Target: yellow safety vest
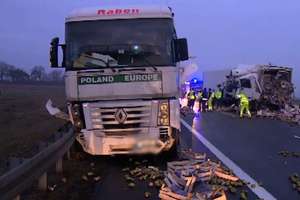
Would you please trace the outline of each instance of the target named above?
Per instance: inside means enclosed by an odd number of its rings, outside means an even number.
[[[198,98],[202,98],[203,97],[203,93],[201,92],[198,93]]]
[[[243,103],[249,103],[249,99],[248,98],[245,94],[241,93],[237,95],[238,97],[239,99],[240,97],[240,102]]]
[[[215,97],[216,99],[220,99],[222,96],[222,92],[218,90],[215,92]]]
[[[211,100],[215,97],[215,93],[213,92],[212,91],[210,98],[209,96],[209,100]]]
[[[192,100],[196,99],[195,98],[194,92],[189,92],[188,94],[188,98]]]

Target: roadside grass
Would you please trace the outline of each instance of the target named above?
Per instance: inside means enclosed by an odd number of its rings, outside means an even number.
[[[44,85],[24,85],[0,84],[0,159],[9,156],[13,156],[24,155],[31,150],[32,147],[36,142],[47,138],[57,130],[65,122],[54,118],[47,113],[45,106],[47,99],[51,98],[59,107],[63,107],[65,104],[64,89],[63,85],[50,86]]]

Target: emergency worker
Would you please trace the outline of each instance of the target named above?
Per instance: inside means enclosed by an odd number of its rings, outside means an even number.
[[[218,89],[215,91],[214,95],[215,99],[214,104],[215,104],[215,108],[217,109],[221,108],[222,101],[221,103],[222,99],[222,92],[219,86],[218,85]]]
[[[213,92],[211,88],[209,88],[208,91],[208,98],[211,96],[212,92]]]
[[[244,110],[246,112],[249,118],[251,118],[251,114],[249,108],[249,99],[245,93],[244,93],[242,89],[241,90],[238,94],[237,97],[240,101],[240,117],[242,118],[244,114]]]
[[[187,96],[188,100],[188,107],[191,109],[193,109],[194,104],[196,99],[195,94],[195,93],[192,89],[188,92]]]
[[[199,108],[198,113],[199,111],[202,112],[203,111],[202,104],[203,93],[202,89],[200,89],[197,96],[197,99],[199,103]]]
[[[208,93],[206,88],[203,89],[201,104],[202,112],[208,111],[207,110],[207,105],[208,97]]]
[[[208,110],[211,111],[213,110],[213,103],[215,96],[215,92],[212,90],[208,100]]]

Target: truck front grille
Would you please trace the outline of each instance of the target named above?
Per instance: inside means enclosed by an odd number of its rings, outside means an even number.
[[[117,134],[121,132],[124,134],[127,132],[133,133],[134,132],[139,132],[141,128],[149,127],[151,119],[151,104],[147,105],[133,106],[121,106],[113,107],[108,105],[104,106],[99,103],[90,103],[86,106],[89,111],[89,119],[86,118],[86,120],[90,120],[90,129],[100,129],[106,133]]]

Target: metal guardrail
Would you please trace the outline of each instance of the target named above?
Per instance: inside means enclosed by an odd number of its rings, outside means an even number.
[[[31,187],[35,180],[39,179],[39,189],[47,189],[47,172],[52,165],[53,167],[56,163],[56,171],[62,171],[62,160],[63,156],[67,153],[75,140],[75,135],[73,126],[68,126],[68,131],[63,133],[59,132],[54,135],[54,142],[47,145],[40,145],[40,150],[36,155],[31,158],[22,160],[22,162],[15,162],[15,166],[6,173],[0,177],[0,200],[4,200],[19,199],[21,193],[28,188]]]

